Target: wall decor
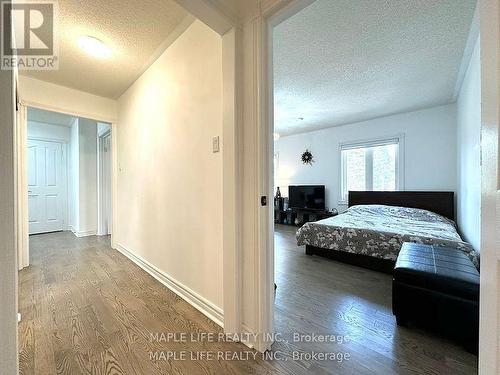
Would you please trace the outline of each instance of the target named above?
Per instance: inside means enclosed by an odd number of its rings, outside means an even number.
[[[304,164],[307,164],[312,165],[312,164],[314,161],[312,153],[307,149],[306,150],[301,156],[301,159]]]

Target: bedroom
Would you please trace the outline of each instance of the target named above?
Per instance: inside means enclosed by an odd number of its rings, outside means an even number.
[[[393,297],[393,269],[402,244],[408,242],[433,245],[434,256],[443,257],[440,247],[458,249],[468,267],[479,267],[481,194],[480,155],[480,130],[481,126],[479,24],[475,1],[409,2],[334,2],[318,0],[275,27],[273,33],[274,113],[274,147],[276,330],[305,329],[354,337],[354,343],[341,346],[326,345],[321,348],[358,352],[365,351],[366,365],[375,362],[393,369],[441,368],[441,373],[473,373],[477,372],[476,339],[470,345],[424,324],[415,324],[393,314],[393,301],[411,298],[409,292]],[[455,323],[470,328],[468,339],[478,333],[474,314],[457,317]],[[437,272],[436,289],[450,281]],[[296,317],[297,309],[308,311],[303,320]],[[473,290],[479,289],[477,273],[474,277]],[[419,308],[419,315],[432,314],[424,308]],[[354,193],[357,191],[381,191],[389,193]],[[401,259],[402,276],[408,267]],[[432,313],[447,310],[438,306]],[[417,256],[422,253],[425,246],[417,249]]]

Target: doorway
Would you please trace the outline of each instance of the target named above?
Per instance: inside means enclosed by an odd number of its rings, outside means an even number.
[[[68,230],[68,181],[69,173],[68,154],[70,143],[71,127],[74,121],[73,117],[59,113],[46,111],[29,107],[27,111],[27,132],[26,155],[27,178],[28,230],[29,235],[53,232]]]
[[[33,107],[24,107],[25,116],[21,117],[20,126],[26,130],[23,153],[25,180],[22,184],[26,199],[21,201],[26,209],[22,221],[26,227],[23,243],[18,257],[23,260],[21,268],[29,266],[29,242],[27,236],[48,233],[70,231],[77,237],[100,235],[106,236],[112,233],[112,139],[111,124],[69,114]]]
[[[374,352],[369,342],[377,342],[377,351],[385,345],[387,352],[404,340],[426,342],[424,350],[431,350],[457,360],[463,367],[473,372],[477,367],[477,359],[458,345],[437,335],[400,329],[396,324],[391,310],[391,276],[306,253],[304,237],[316,235],[312,231],[304,232],[297,242],[297,229],[308,221],[325,220],[320,225],[335,227],[335,217],[347,209],[344,190],[374,190],[374,180],[391,182],[394,190],[402,189],[397,177],[404,183],[404,159],[401,163],[398,155],[412,155],[408,148],[403,148],[404,132],[414,140],[413,129],[403,127],[409,118],[399,119],[398,124],[391,127],[391,119],[381,117],[333,122],[344,113],[326,100],[333,98],[340,102],[350,94],[334,91],[336,87],[360,87],[360,84],[341,84],[345,72],[341,61],[334,65],[343,41],[338,41],[326,32],[335,25],[342,25],[342,20],[335,21],[333,16],[343,12],[327,1],[318,1],[304,11],[301,2],[292,2],[290,6],[268,20],[266,42],[269,84],[265,82],[266,104],[270,109],[266,114],[263,128],[266,167],[262,179],[266,184],[266,191],[275,196],[274,221],[262,232],[267,241],[264,257],[274,266],[274,278],[277,285],[276,298],[273,302],[274,316],[263,310],[274,324],[274,333],[281,334],[292,325],[294,330],[322,333],[329,332],[341,338],[364,337],[359,342],[321,347],[326,351],[354,352],[360,348],[364,355],[352,358],[358,363],[375,363],[367,353]],[[471,2],[466,12],[453,15],[461,24],[464,37],[456,55],[462,57],[475,5]],[[427,184],[419,189],[430,190],[440,183],[439,176],[427,176],[418,180]],[[347,149],[359,157],[355,164],[364,166],[358,170],[347,168]],[[392,17],[398,5],[396,1],[385,16],[388,20]],[[345,18],[365,13],[344,9]],[[328,231],[318,233],[314,239],[319,241],[327,238]],[[380,49],[381,56],[390,61],[390,50]],[[322,186],[321,194],[308,194],[307,190]],[[307,199],[308,195],[313,196],[315,204],[321,203],[321,207],[312,207]],[[311,53],[316,44],[311,41],[315,31],[319,53]],[[344,38],[351,44],[357,34],[352,32]],[[457,70],[462,62],[460,58],[454,58],[453,63]],[[294,24],[290,16],[302,11]],[[294,196],[291,188],[300,188],[301,194]],[[361,64],[369,65],[372,59],[360,59]],[[396,357],[404,363],[405,350]],[[281,342],[276,342],[272,349],[281,350]],[[419,136],[427,137],[433,131],[423,131]],[[384,10],[374,9],[370,14],[381,14]],[[315,98],[313,93],[318,87],[322,90]],[[455,111],[453,107],[446,107],[451,116]],[[371,324],[377,326],[376,333],[370,331]],[[352,181],[364,186],[359,187],[346,183]],[[307,41],[295,36],[307,34]],[[343,245],[335,242],[329,250]],[[455,152],[450,152],[450,161],[456,157]],[[432,167],[439,171],[436,158]],[[318,64],[317,69],[310,69],[311,64]],[[355,74],[356,83],[360,80],[361,75]],[[352,97],[361,98],[363,94],[357,93]],[[441,9],[442,14],[451,17],[449,13]],[[282,38],[276,41],[276,30]],[[334,51],[331,57],[323,51]],[[430,366],[441,366],[438,360]],[[451,132],[450,143],[456,142]],[[321,44],[333,43],[329,48]],[[434,45],[445,45],[442,40]],[[370,99],[378,96],[372,92]],[[325,95],[325,90],[331,90],[330,94]],[[436,116],[437,112],[424,115]],[[363,22],[351,22],[352,26]],[[455,170],[452,162],[449,170]],[[321,247],[310,243],[309,247]],[[311,350],[304,344],[303,350]],[[292,32],[296,26],[300,31]],[[454,31],[448,35],[457,36]],[[409,171],[414,172],[414,165]]]

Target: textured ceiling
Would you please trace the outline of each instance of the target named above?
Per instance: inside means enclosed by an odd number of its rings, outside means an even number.
[[[27,117],[28,115],[28,121],[32,121],[45,123],[50,124],[63,126],[70,127],[74,119],[74,117],[65,114],[33,108],[29,107]]]
[[[188,16],[187,12],[172,0],[148,0],[134,1],[112,0],[59,0],[59,24],[60,46],[59,71],[20,71],[21,74],[114,99],[124,92],[150,62],[150,58],[168,37]],[[86,54],[77,47],[76,39],[81,35],[91,35],[103,41],[112,49],[112,55],[109,59],[100,60]]]
[[[319,0],[276,27],[274,36],[275,131],[283,135],[351,123],[452,102],[456,83],[475,7],[476,0]]]

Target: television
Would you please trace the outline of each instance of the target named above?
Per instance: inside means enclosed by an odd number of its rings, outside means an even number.
[[[321,210],[325,209],[325,185],[304,185],[302,186],[289,186],[289,207],[293,209],[302,209]]]

